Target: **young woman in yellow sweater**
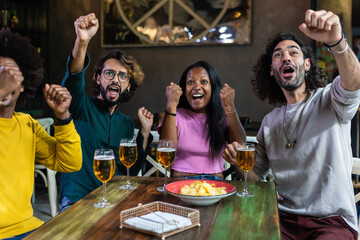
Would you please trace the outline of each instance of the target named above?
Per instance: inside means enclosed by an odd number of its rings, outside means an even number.
[[[35,160],[53,170],[67,172],[76,171],[80,169],[82,161],[80,138],[75,129],[68,110],[71,101],[71,97],[67,89],[58,85],[50,85],[46,84],[43,90],[47,103],[54,111],[56,118],[54,137],[49,136],[39,123],[27,114],[15,112],[15,107],[20,102],[24,103],[28,97],[32,97],[43,79],[43,69],[40,57],[35,48],[25,39],[18,35],[5,30],[0,30],[0,37],[0,159],[0,239],[20,239],[24,237],[30,232],[42,225],[42,221],[34,217],[31,203],[34,181],[34,168]]]

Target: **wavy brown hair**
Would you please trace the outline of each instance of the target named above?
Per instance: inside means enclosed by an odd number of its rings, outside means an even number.
[[[275,106],[284,104],[286,103],[286,99],[282,91],[280,86],[278,86],[274,77],[270,75],[272,60],[272,56],[274,49],[277,45],[279,43],[285,40],[291,40],[297,43],[300,47],[304,57],[304,59],[309,58],[311,65],[309,70],[305,72],[305,76],[306,90],[308,92],[315,89],[326,86],[327,81],[327,77],[324,70],[317,65],[315,56],[313,50],[305,44],[293,34],[289,33],[277,33],[270,39],[266,48],[266,52],[260,56],[257,63],[253,66],[254,77],[251,81],[253,88],[256,95],[262,101],[268,100],[268,103]]]
[[[93,94],[96,96],[98,96],[100,92],[100,86],[97,82],[97,76],[101,74],[104,67],[105,62],[109,59],[115,59],[119,61],[127,70],[130,77],[130,82],[131,86],[129,90],[122,93],[122,102],[126,102],[130,100],[135,93],[136,88],[138,88],[142,83],[144,78],[144,74],[140,66],[137,62],[134,57],[120,50],[116,50],[118,51],[113,51],[99,60],[99,63],[95,66],[92,80]]]
[[[25,80],[21,83],[24,87],[24,91],[21,93],[17,102],[17,105],[24,105],[29,98],[34,98],[38,89],[43,82],[44,76],[44,70],[42,60],[35,47],[30,43],[30,39],[21,36],[17,33],[12,33],[7,29],[2,29],[0,32],[0,56],[6,58],[10,58],[14,60],[19,67]]]

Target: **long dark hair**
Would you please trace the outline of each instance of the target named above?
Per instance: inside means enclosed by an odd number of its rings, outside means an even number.
[[[144,74],[140,66],[137,62],[134,57],[120,50],[116,50],[111,52],[107,55],[100,59],[97,65],[95,66],[92,81],[93,93],[96,97],[100,92],[100,86],[97,82],[97,76],[101,74],[104,67],[105,62],[109,59],[116,59],[127,69],[130,76],[130,83],[131,85],[129,91],[122,92],[122,98],[121,102],[126,102],[130,100],[135,93],[136,88],[138,88],[142,83],[144,78]]]
[[[187,75],[190,70],[194,68],[200,67],[205,69],[209,75],[212,92],[210,101],[206,108],[207,120],[208,131],[206,134],[207,139],[209,142],[209,151],[211,158],[211,162],[213,162],[214,158],[220,155],[223,147],[226,143],[227,137],[225,120],[220,125],[219,122],[225,115],[220,98],[220,91],[222,88],[222,83],[218,73],[212,65],[206,61],[202,60],[195,63],[187,67],[183,73],[180,80],[179,85],[182,88],[183,94],[180,98],[178,108],[192,109],[191,108],[185,96],[186,88],[186,83]]]
[[[280,87],[276,82],[275,77],[270,75],[272,60],[272,55],[275,47],[279,43],[285,40],[291,40],[297,43],[300,47],[303,53],[304,59],[309,58],[311,66],[309,70],[305,72],[306,92],[325,86],[327,82],[327,77],[324,70],[316,65],[316,59],[314,53],[311,48],[307,46],[299,39],[293,34],[288,33],[278,33],[271,38],[270,37],[268,44],[266,48],[266,52],[259,58],[258,62],[254,65],[253,70],[255,77],[251,81],[255,94],[263,101],[268,100],[269,104],[274,105],[280,105],[286,103],[286,99]]]

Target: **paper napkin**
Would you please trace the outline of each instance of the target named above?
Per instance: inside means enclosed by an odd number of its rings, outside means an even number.
[[[152,213],[151,213],[137,217],[131,218],[124,221],[127,224],[133,227],[144,230],[154,232],[160,234],[173,230],[186,227],[191,225],[192,223],[190,219],[182,216],[166,212],[157,211]]]

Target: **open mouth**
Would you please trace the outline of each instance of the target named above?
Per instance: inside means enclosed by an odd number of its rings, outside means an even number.
[[[196,100],[201,99],[205,96],[202,94],[193,94],[192,97],[193,100]]]
[[[118,95],[120,91],[120,87],[115,85],[111,85],[107,87],[107,91],[109,95],[109,97],[114,98],[116,98]]]
[[[283,77],[287,78],[288,77],[292,77],[294,75],[295,71],[295,70],[292,66],[288,65],[287,65],[283,67],[282,68],[281,70]]]
[[[7,106],[11,103],[12,97],[13,94],[12,94],[10,95],[9,95],[2,99],[0,99],[1,103],[0,107],[1,106]]]

